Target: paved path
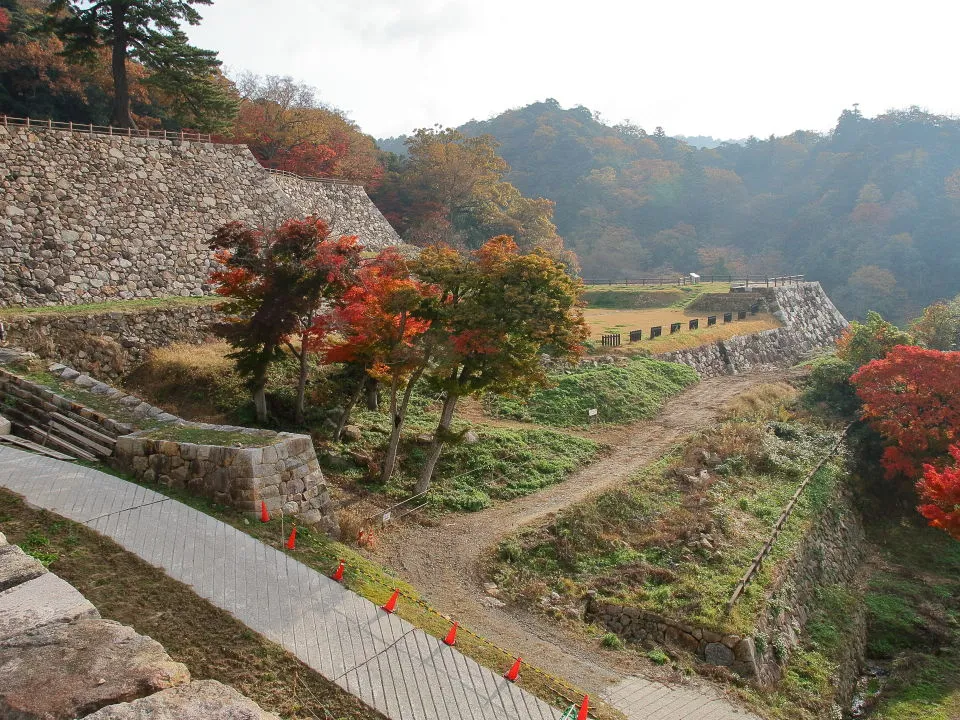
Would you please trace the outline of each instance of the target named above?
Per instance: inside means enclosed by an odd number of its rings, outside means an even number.
[[[99,471],[0,446],[0,485],[25,497],[28,503],[89,526],[188,586],[204,598],[296,655],[300,660],[394,720],[489,720],[557,720],[561,713],[433,637],[394,616],[292,558],[207,515],[150,490]]]

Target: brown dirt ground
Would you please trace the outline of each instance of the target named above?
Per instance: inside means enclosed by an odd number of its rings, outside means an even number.
[[[381,535],[372,558],[392,569],[425,595],[432,605],[498,645],[512,649],[533,664],[572,683],[594,695],[626,675],[640,675],[674,683],[681,679],[675,671],[656,667],[637,654],[607,650],[583,634],[547,618],[511,607],[491,608],[484,603],[485,564],[500,539],[524,526],[549,522],[558,511],[626,481],[641,468],[658,459],[689,434],[714,422],[732,398],[756,385],[782,380],[791,370],[709,379],[673,399],[656,418],[627,425],[576,432],[602,441],[614,448],[593,464],[571,475],[562,483],[529,496],[502,503],[477,513],[448,515],[431,525],[397,524]]]
[[[232,686],[265,708],[286,718],[324,720],[385,720],[383,716],[321,676],[277,645],[255,633],[233,617],[197,596],[190,588],[174,580],[106,538],[82,526],[45,511],[28,508],[19,496],[0,490],[0,528],[12,544],[27,542],[43,552],[57,555],[49,569],[71,583],[94,604],[104,617],[126,624],[162,643],[172,658],[187,665],[194,679],[213,679]]]

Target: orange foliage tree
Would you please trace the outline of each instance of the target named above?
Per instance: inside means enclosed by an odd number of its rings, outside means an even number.
[[[430,358],[430,344],[423,338],[431,323],[414,315],[424,299],[432,295],[432,288],[411,277],[406,261],[394,248],[387,248],[360,270],[357,284],[346,293],[342,307],[335,312],[332,323],[342,340],[326,350],[326,362],[341,362],[352,366],[372,381],[388,383],[392,430],[381,473],[384,482],[389,479],[395,466],[401,431],[408,409],[414,387],[422,375]],[[337,440],[366,384],[361,380],[341,415],[335,435]]]

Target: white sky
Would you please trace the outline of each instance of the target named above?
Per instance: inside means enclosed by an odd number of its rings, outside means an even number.
[[[913,104],[948,115],[960,112],[956,51],[960,4],[951,0],[806,0],[801,2],[778,0],[581,0],[230,0],[215,0],[214,6],[200,7],[205,22],[188,30],[194,43],[217,51],[230,69],[291,76],[318,87],[320,99],[346,111],[366,132],[381,138],[438,123],[449,127],[553,96],[565,107],[581,104],[601,113],[608,123],[629,119],[650,131],[659,124],[669,133],[735,138],[831,128],[842,109],[858,101],[865,116]]]

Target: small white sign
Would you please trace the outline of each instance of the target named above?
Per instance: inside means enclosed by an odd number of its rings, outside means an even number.
[[[588,412],[588,417],[593,417],[597,416],[598,412],[598,410],[594,408],[595,409],[589,409]]]
[[[392,513],[388,511],[383,514],[382,519],[383,523],[386,523],[390,521],[392,517]]]

